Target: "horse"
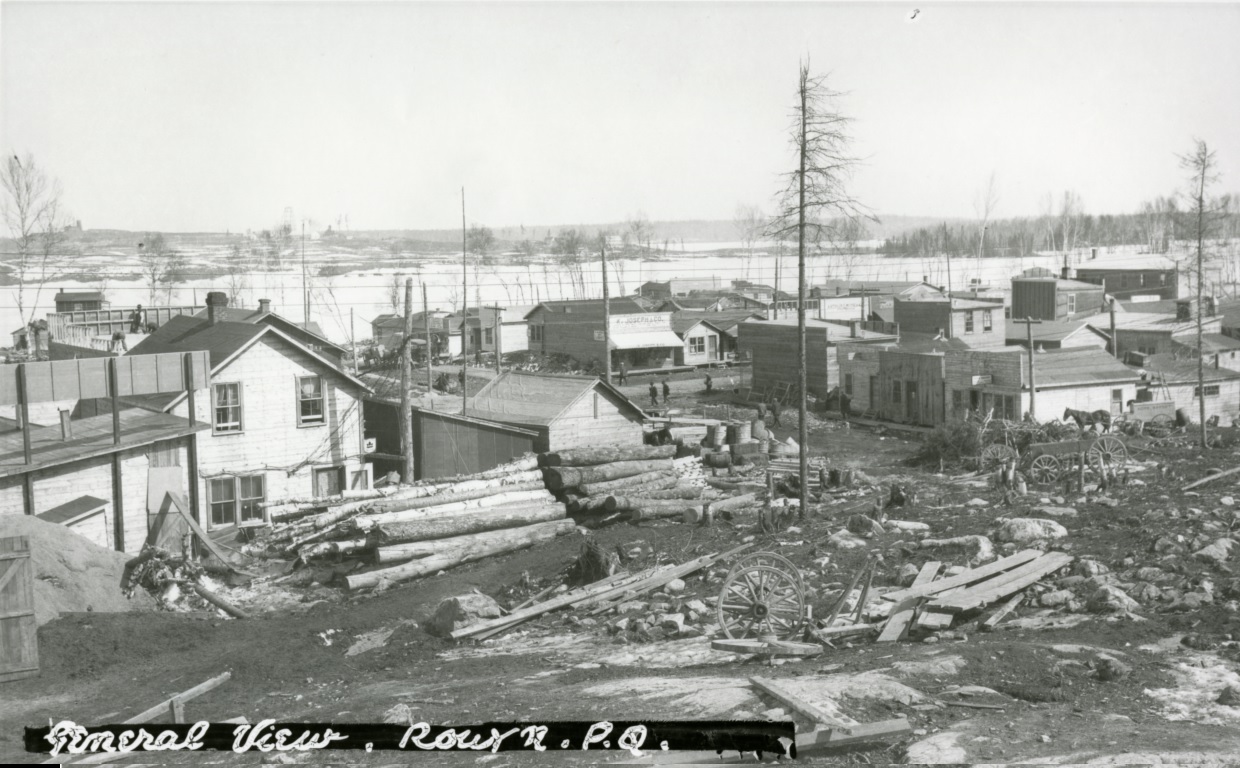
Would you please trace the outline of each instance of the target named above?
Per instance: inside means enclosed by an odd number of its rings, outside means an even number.
[[[1092,428],[1095,423],[1102,425],[1102,433],[1110,432],[1111,426],[1111,413],[1103,408],[1092,412],[1083,411],[1066,408],[1062,420],[1065,421],[1071,419],[1075,421],[1080,429],[1084,430],[1087,426]]]

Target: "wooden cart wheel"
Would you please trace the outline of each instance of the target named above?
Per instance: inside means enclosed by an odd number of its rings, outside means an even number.
[[[1016,450],[1010,446],[1003,444],[989,444],[983,450],[981,456],[981,469],[988,471],[998,469],[1007,461],[1018,459],[1018,454]]]
[[[795,578],[798,588],[804,593],[805,586],[800,569],[787,558],[774,552],[756,552],[745,555],[738,559],[727,574],[727,578],[731,578],[735,574],[744,568],[753,565],[764,565],[784,570]]]
[[[1095,465],[1100,462],[1110,469],[1120,469],[1126,464],[1128,456],[1127,450],[1122,440],[1114,436],[1106,435],[1098,439],[1090,448],[1088,452],[1090,465]]]
[[[1034,482],[1048,484],[1055,482],[1060,476],[1062,469],[1060,462],[1055,456],[1048,454],[1042,454],[1032,460],[1029,473]]]
[[[754,564],[738,570],[726,579],[718,599],[717,613],[720,626],[726,637],[732,639],[757,638],[772,636],[780,640],[793,640],[799,637],[805,621],[806,606],[805,593],[794,574],[772,565]]]

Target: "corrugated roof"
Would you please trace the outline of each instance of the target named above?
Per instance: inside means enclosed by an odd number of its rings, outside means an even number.
[[[550,425],[577,400],[597,388],[607,393],[623,408],[630,411],[639,418],[643,417],[642,411],[617,389],[596,378],[569,376],[547,376],[508,371],[495,378],[481,389],[469,402],[468,416],[491,421],[542,426]]]
[[[1084,347],[1048,351],[1035,354],[1036,380],[1038,388],[1053,386],[1064,386],[1077,384],[1092,385],[1108,382],[1138,381],[1139,377],[1133,370],[1102,349],[1094,347]],[[1027,356],[1022,359],[1022,372],[1028,382]]]

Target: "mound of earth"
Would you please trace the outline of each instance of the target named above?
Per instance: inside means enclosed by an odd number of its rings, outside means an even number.
[[[34,590],[37,625],[42,625],[57,618],[61,613],[93,611],[98,612],[118,612],[155,609],[156,604],[148,594],[140,590],[131,598],[126,598],[121,590],[122,576],[129,555],[100,547],[63,525],[45,522],[33,516],[4,514],[0,518],[0,538],[24,536],[29,540],[35,577]]]

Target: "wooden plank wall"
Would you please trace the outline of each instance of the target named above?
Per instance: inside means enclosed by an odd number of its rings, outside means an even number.
[[[0,538],[0,683],[38,675],[39,669],[37,641],[37,626],[33,591],[34,571],[28,539],[23,537]]]
[[[123,396],[181,391],[185,389],[182,352],[153,355],[145,355],[24,363],[28,386],[27,402],[65,401],[109,396],[106,369],[108,358],[116,361],[119,393]],[[0,366],[0,405],[14,405],[18,404],[15,365]],[[206,389],[210,367],[208,352],[189,352],[194,358],[194,389]]]

